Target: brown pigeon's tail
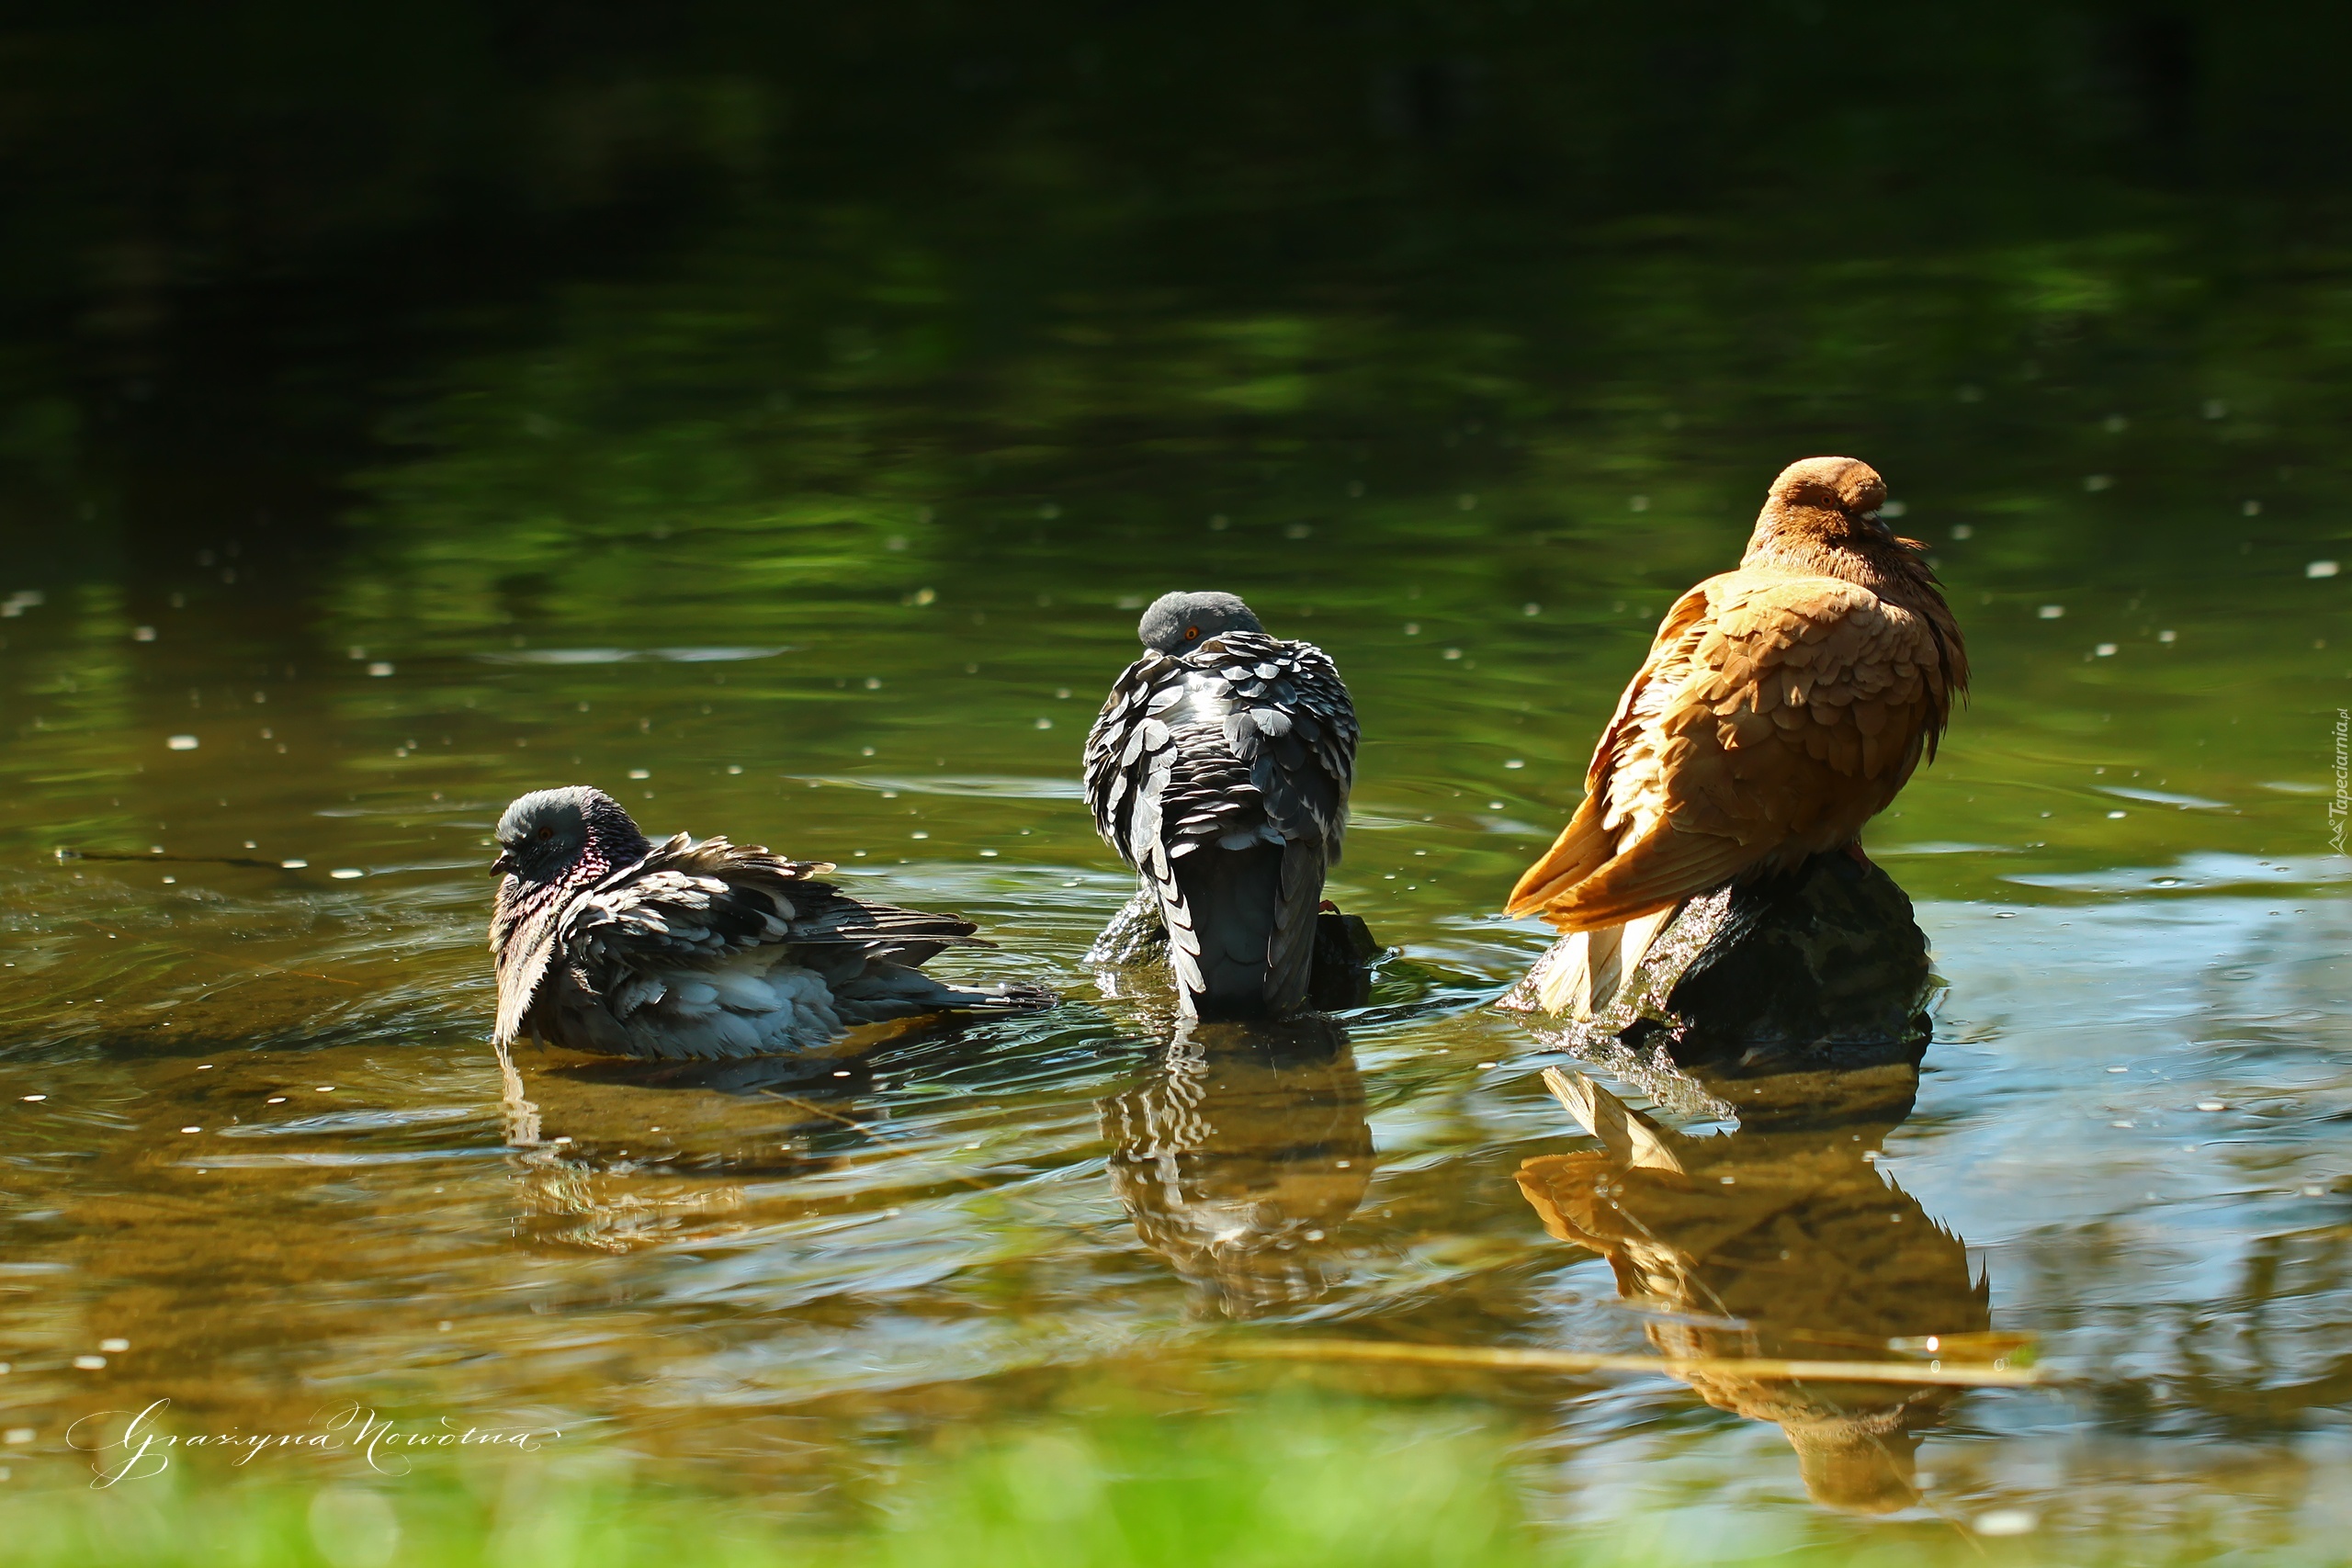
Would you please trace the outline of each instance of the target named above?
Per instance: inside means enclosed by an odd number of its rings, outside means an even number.
[[[1589,795],[1545,854],[1521,875],[1510,896],[1505,911],[1514,918],[1541,912],[1608,862],[1615,848],[1614,835],[1602,827],[1599,795]]]
[[[1546,1014],[1582,1021],[1597,1018],[1606,1010],[1634,974],[1655,939],[1681,906],[1676,905],[1618,925],[1566,933],[1538,963],[1530,975],[1535,1003]]]

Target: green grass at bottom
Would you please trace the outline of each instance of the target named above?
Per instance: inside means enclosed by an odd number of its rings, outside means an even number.
[[[22,1568],[1602,1568],[1768,1561],[1788,1566],[2193,1562],[2212,1554],[2194,1544],[2040,1540],[1980,1540],[1937,1521],[1886,1522],[1838,1544],[1797,1545],[1785,1517],[1701,1540],[1679,1537],[1673,1509],[1653,1522],[1587,1530],[1542,1529],[1532,1524],[1506,1444],[1468,1418],[1447,1425],[1430,1414],[1303,1398],[1257,1403],[1237,1416],[1068,1420],[996,1430],[948,1451],[921,1451],[850,1525],[780,1516],[753,1496],[694,1493],[514,1458],[480,1470],[424,1467],[403,1477],[371,1476],[356,1456],[335,1456],[333,1472],[198,1474],[188,1467],[98,1490],[75,1486],[0,1495],[0,1561]],[[2264,1562],[2336,1561],[2316,1553]]]

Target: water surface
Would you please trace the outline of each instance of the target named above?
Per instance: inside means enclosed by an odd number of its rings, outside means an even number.
[[[2346,491],[2325,396],[2340,272],[2204,288],[2197,244],[2160,222],[2064,243],[1766,265],[1742,228],[1587,231],[1559,252],[1259,283],[1049,235],[1014,277],[956,213],[752,212],[633,280],[559,288],[385,389],[368,450],[290,524],[148,470],[130,488],[96,462],[24,519],[0,653],[13,729],[2,771],[0,1342],[16,1478],[73,1483],[68,1423],[166,1396],[187,1424],[295,1430],[345,1399],[414,1416],[537,1424],[661,1473],[830,1507],[888,1477],[897,1447],[960,1422],[1126,1401],[1195,1409],[1299,1378],[1458,1410],[1509,1431],[1555,1517],[1667,1518],[1684,1538],[1761,1541],[1984,1517],[2324,1540],[2341,1524],[2352,1322],[2352,863],[2329,846],[2335,725],[2352,691]],[[1875,461],[1950,585],[1978,675],[1944,749],[1867,840],[1914,897],[1947,988],[1914,1110],[1804,1136],[1677,1122],[1767,1198],[1652,1218],[1640,1270],[1548,1232],[1521,1168],[1596,1151],[1537,1081],[1558,1054],[1489,1004],[1546,942],[1495,908],[1574,804],[1593,736],[1675,592],[1733,560],[1773,471],[1823,450]],[[953,965],[1059,988],[1050,1013],[903,1034],[815,1073],[520,1056],[543,1144],[517,1149],[488,1036],[488,829],[519,791],[579,781],[613,790],[652,832],[718,833],[835,863],[854,892],[967,914],[1000,945]],[[1331,893],[1388,945],[1371,1006],[1268,1043],[1207,1038],[1171,1058],[1164,1009],[1102,992],[1080,954],[1131,887],[1079,801],[1079,746],[1149,597],[1174,586],[1227,588],[1338,659],[1364,720],[1353,829]],[[1823,1506],[1821,1407],[1769,1389],[1223,1360],[1232,1337],[1326,1336],[1641,1353],[1722,1319],[1870,1354],[1932,1332],[2030,1336],[2063,1389],[1940,1393],[1918,1421],[1921,1503],[1880,1527]],[[1786,1290],[1730,1234],[1778,1225]]]

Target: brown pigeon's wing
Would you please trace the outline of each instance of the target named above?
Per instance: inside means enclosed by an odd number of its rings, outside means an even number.
[[[1577,930],[1613,924],[1676,903],[1760,864],[1787,863],[1848,840],[1899,791],[1948,713],[1951,695],[1941,648],[1927,620],[1849,582],[1831,578],[1748,577],[1717,588],[1713,613],[1698,627],[1688,671],[1626,748],[1628,760],[1655,762],[1617,771],[1610,782],[1603,814],[1625,829],[1608,862],[1547,903],[1546,913]]]
[[[1766,579],[1724,604],[1695,657],[1706,674],[1687,683],[1683,701],[1665,718],[1669,750],[1683,757],[1670,773],[1668,810],[1677,829],[1734,833],[1749,841],[1814,834],[1841,823],[1853,829],[1890,801],[1915,771],[1929,737],[1942,729],[1951,702],[1944,650],[1927,619],[1841,579]]]
[[[1701,582],[1678,600],[1662,621],[1646,660],[1628,685],[1597,745],[1587,773],[1586,797],[1548,852],[1521,876],[1506,906],[1514,918],[1539,911],[1599,869],[1614,852],[1625,825],[1628,804],[1665,796],[1659,780],[1662,760],[1657,741],[1657,723],[1692,671],[1692,656],[1708,627],[1714,592],[1734,581],[1729,574]]]

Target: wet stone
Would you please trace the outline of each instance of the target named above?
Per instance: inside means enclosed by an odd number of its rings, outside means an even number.
[[[1541,1037],[1636,1083],[1668,1105],[1776,1118],[1818,1103],[1831,1077],[1840,1102],[1868,1100],[1881,1111],[1906,1108],[1933,1029],[1926,1008],[1936,991],[1927,944],[1906,895],[1883,869],[1835,852],[1816,856],[1788,874],[1713,892],[1690,902],[1667,923],[1630,976],[1583,1018],[1559,1007],[1557,986],[1546,986],[1575,939],[1557,943],[1498,1004],[1534,1016],[1528,1023]]]

